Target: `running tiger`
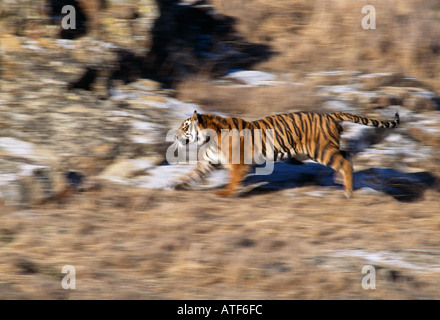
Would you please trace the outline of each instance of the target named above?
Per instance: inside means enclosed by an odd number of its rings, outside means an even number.
[[[324,114],[309,112],[302,112],[274,115],[255,121],[249,122],[239,118],[222,117],[208,114],[199,114],[195,110],[193,116],[184,121],[175,136],[175,143],[182,145],[194,143],[205,147],[194,171],[187,176],[182,178],[174,187],[178,189],[187,187],[190,183],[200,180],[213,170],[218,168],[219,164],[225,164],[230,173],[230,180],[224,191],[217,193],[223,196],[229,196],[235,192],[248,172],[250,167],[258,158],[273,161],[290,159],[298,155],[304,155],[317,162],[333,169],[342,175],[345,188],[344,194],[347,198],[351,198],[353,187],[353,171],[351,163],[345,157],[345,152],[340,150],[340,135],[343,129],[339,122],[348,121],[373,127],[392,128],[398,126],[400,119],[396,112],[394,121],[381,121],[342,112]],[[251,141],[245,139],[243,135],[239,134],[239,150],[239,158],[234,161],[233,143],[228,143],[229,150],[221,150],[225,138],[221,130],[234,130],[241,133],[248,129],[252,134]],[[260,132],[262,144],[260,148],[254,143],[256,138],[255,132]],[[252,152],[253,163],[244,161]],[[272,142],[272,150],[266,150],[267,142]],[[215,134],[207,136],[207,130]],[[271,137],[268,133],[272,133]]]

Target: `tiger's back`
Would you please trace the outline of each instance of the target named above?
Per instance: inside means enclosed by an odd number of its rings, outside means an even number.
[[[268,117],[252,122],[251,126],[264,132],[270,129],[274,130],[274,161],[283,160],[298,155],[303,154],[316,161],[321,162],[324,155],[320,152],[327,148],[332,147],[339,149],[339,140],[342,127],[327,114],[322,114],[306,112],[297,112],[299,113],[280,114]]]

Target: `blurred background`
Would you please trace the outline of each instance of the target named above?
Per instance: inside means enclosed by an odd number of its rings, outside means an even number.
[[[362,1],[336,0],[217,0],[207,1],[185,0],[0,0],[0,257],[0,298],[5,299],[182,299],[202,298],[317,299],[393,299],[438,298],[440,249],[439,187],[440,131],[440,0]],[[220,199],[210,191],[226,183],[226,172],[219,172],[192,191],[172,191],[166,186],[192,168],[188,165],[169,165],[164,157],[170,143],[165,138],[170,129],[175,129],[196,110],[252,120],[271,114],[297,111],[350,112],[382,120],[392,120],[396,111],[401,115],[401,126],[392,132],[344,123],[343,148],[351,153],[355,172],[355,198],[349,201],[342,198],[342,187],[333,181],[331,169],[309,162],[303,165],[277,164],[273,176],[251,177],[245,182],[247,192],[233,199]],[[363,290],[361,269],[366,263],[377,267],[377,289]],[[77,271],[77,290],[64,290],[61,285],[63,265],[74,265]],[[361,22],[369,14],[375,14],[375,29],[364,29]],[[376,12],[362,13],[363,6],[373,6]]]

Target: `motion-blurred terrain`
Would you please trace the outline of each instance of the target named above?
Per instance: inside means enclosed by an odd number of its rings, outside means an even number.
[[[89,299],[219,299],[314,299],[400,299],[439,298],[440,252],[439,182],[440,142],[440,7],[438,1],[305,1],[215,0],[211,2],[159,0],[119,1],[24,1],[4,0],[0,2],[0,298]],[[213,193],[228,180],[225,171],[219,171],[189,192],[169,190],[170,183],[193,168],[190,164],[169,165],[165,156],[169,144],[165,136],[195,110],[254,120],[273,113],[302,111],[349,112],[383,120],[392,120],[396,111],[401,115],[401,126],[390,131],[344,123],[343,146],[351,154],[355,172],[354,199],[346,200],[330,169],[311,162],[300,165],[277,163],[271,176],[249,176],[240,196],[223,199]],[[64,290],[61,285],[63,265],[73,265],[77,270],[76,290]],[[362,7],[368,3],[376,8],[376,29],[362,30]],[[375,290],[362,289],[362,266],[373,265],[377,273]],[[62,29],[63,5],[76,7],[76,29]]]

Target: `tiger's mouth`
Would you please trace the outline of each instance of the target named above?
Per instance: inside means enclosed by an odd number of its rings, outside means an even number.
[[[175,142],[179,144],[177,145],[184,146],[185,146],[191,143],[191,140],[192,136],[190,137],[185,135],[181,136],[177,135],[175,137]]]

